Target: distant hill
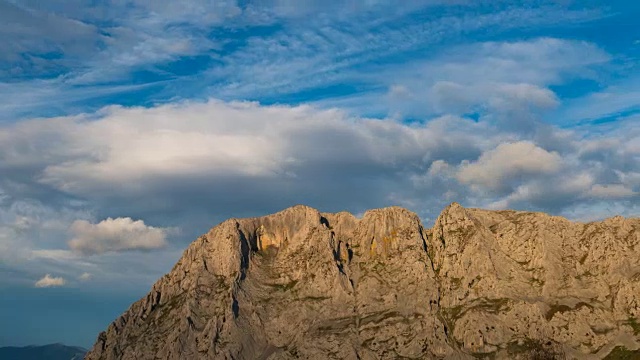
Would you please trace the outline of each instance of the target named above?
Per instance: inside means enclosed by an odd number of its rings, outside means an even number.
[[[15,347],[0,347],[0,359],[5,360],[82,360],[87,350],[80,347],[67,346],[62,344],[49,344],[51,345],[37,346]]]

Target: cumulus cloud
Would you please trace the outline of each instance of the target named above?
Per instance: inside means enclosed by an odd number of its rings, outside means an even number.
[[[267,106],[246,102],[224,102],[213,100],[205,103],[182,103],[159,106],[151,109],[111,107],[98,112],[98,119],[91,115],[23,122],[10,129],[0,130],[3,151],[0,160],[14,167],[36,167],[38,181],[62,191],[92,197],[108,191],[137,192],[151,188],[161,180],[206,177],[211,181],[233,177],[258,179],[301,176],[319,166],[329,165],[327,171],[343,167],[388,169],[429,161],[429,154],[447,157],[455,151],[454,157],[477,151],[470,129],[481,129],[483,125],[459,118],[449,117],[431,122],[425,126],[412,126],[389,119],[383,120],[350,117],[338,110],[320,110],[307,106]],[[31,151],[14,151],[24,141],[39,145]],[[43,150],[52,155],[45,161],[39,155]]]
[[[462,183],[478,185],[491,189],[495,189],[501,187],[504,181],[516,176],[527,175],[546,174],[558,171],[561,165],[562,161],[561,157],[555,152],[549,152],[529,141],[521,141],[517,142],[500,144],[494,149],[484,152],[477,161],[463,164],[458,172],[457,177]]]
[[[53,277],[49,274],[46,274],[44,277],[35,282],[35,287],[41,288],[54,287],[58,287],[63,286],[66,284],[66,280],[64,278],[60,277]]]
[[[166,245],[166,229],[148,226],[141,220],[134,221],[130,218],[109,218],[96,224],[83,220],[77,220],[71,225],[70,230],[75,236],[68,243],[69,247],[76,252],[87,255],[101,254],[107,252],[115,252],[131,250],[149,250],[161,248]]]

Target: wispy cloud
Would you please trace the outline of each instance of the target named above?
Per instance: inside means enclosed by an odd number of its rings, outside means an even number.
[[[12,97],[0,111],[0,119],[8,120],[29,115],[52,115],[96,109],[110,103],[131,104],[124,95],[136,91],[137,102],[163,102],[178,97],[182,98],[214,96],[225,99],[252,99],[270,102],[280,102],[287,98],[298,102],[326,97],[326,91],[351,93],[378,90],[382,83],[366,78],[374,66],[381,64],[400,70],[409,59],[430,57],[430,47],[439,48],[468,41],[463,34],[502,34],[511,29],[582,22],[600,18],[605,14],[599,9],[575,10],[554,5],[490,8],[464,1],[452,5],[474,10],[474,15],[447,11],[450,2],[422,1],[401,5],[355,1],[348,4],[305,2],[305,6],[293,6],[287,2],[259,1],[240,4],[230,1],[189,0],[177,6],[169,2],[136,1],[125,3],[48,2],[36,5],[28,1],[2,4],[8,10],[0,15],[7,19],[3,28],[7,39],[4,66],[5,89],[0,94]],[[43,24],[43,19],[57,30],[52,32],[45,26],[27,26],[31,23]],[[18,81],[16,71],[23,72],[22,81]],[[310,11],[317,13],[315,17],[305,16]]]
[[[534,110],[540,111],[553,109],[561,104],[561,98],[549,87],[578,79],[588,79],[594,76],[596,70],[607,65],[612,57],[593,43],[563,39],[543,37],[516,41],[476,43],[454,46],[428,59],[414,60],[403,65],[402,69],[382,68],[369,76],[370,81],[377,81],[383,89],[403,88],[404,97],[394,96],[387,98],[382,111],[393,113],[400,112],[412,117],[422,117],[445,113],[460,114],[476,113],[483,115],[490,114],[494,117],[507,117],[507,123],[523,119]],[[381,103],[374,96],[358,94],[351,101],[357,104],[358,98],[364,96],[364,100],[357,108],[366,108],[369,103]],[[327,103],[348,106],[350,102],[328,99]]]
[[[222,64],[207,72],[211,82],[219,79],[220,83],[211,86],[211,93],[228,98],[264,98],[271,99],[313,89],[321,89],[331,84],[351,84],[369,90],[379,88],[382,76],[374,78],[370,74],[382,63],[385,68],[384,75],[402,74],[408,60],[412,62],[417,58],[430,58],[430,53],[425,49],[441,47],[446,42],[448,47],[464,43],[460,34],[481,31],[503,32],[513,28],[557,23],[562,19],[568,22],[596,18],[598,13],[562,11],[546,8],[518,8],[470,15],[437,17],[411,14],[399,24],[396,18],[382,18],[377,21],[341,23],[339,27],[321,26],[303,30],[289,31],[285,29],[267,37],[250,37],[244,46],[221,59]],[[529,58],[532,63],[537,63],[535,59],[547,59],[548,52],[556,50],[559,45],[549,41],[549,49],[539,46],[487,44],[482,51],[486,54],[498,52],[514,57]],[[496,68],[494,64],[486,64],[485,68],[495,75],[501,74],[505,68]],[[575,61],[584,61],[581,52],[572,53],[570,48],[565,55],[575,57]],[[455,73],[456,69],[450,68],[449,73]],[[537,67],[545,67],[544,63],[540,63]],[[477,69],[478,76],[483,73]],[[387,75],[386,79],[395,78]],[[504,62],[503,67],[510,65]]]

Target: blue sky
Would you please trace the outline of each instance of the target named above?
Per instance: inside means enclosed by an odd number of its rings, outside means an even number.
[[[325,211],[347,210],[357,214],[373,207],[400,205],[417,212],[429,226],[445,205],[455,200],[470,207],[543,211],[584,222],[616,215],[637,216],[640,212],[640,29],[637,25],[640,5],[633,1],[414,1],[410,2],[261,0],[255,1],[58,1],[0,1],[0,325],[0,342],[0,346],[60,342],[88,347],[113,318],[146,293],[153,281],[170,269],[188,243],[220,221],[230,217],[262,215],[302,202]]]

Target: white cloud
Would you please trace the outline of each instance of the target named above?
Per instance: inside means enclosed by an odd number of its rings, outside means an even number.
[[[337,110],[320,110],[307,106],[261,106],[255,103],[237,102],[226,103],[212,100],[205,103],[180,103],[147,109],[111,107],[100,111],[98,115],[27,121],[0,130],[0,159],[4,163],[17,168],[36,167],[40,173],[36,177],[40,182],[66,192],[92,197],[117,188],[122,193],[143,191],[159,180],[204,177],[212,179],[234,177],[256,178],[292,176],[315,163],[356,164],[384,167],[403,166],[409,162],[421,163],[429,153],[463,151],[476,145],[467,129],[481,129],[483,125],[451,117],[433,121],[425,126],[413,126],[390,120],[352,118]],[[17,152],[16,148],[24,142],[38,145],[29,150]],[[45,159],[39,155],[44,152],[51,154]]]
[[[389,89],[386,97],[355,94],[351,100],[339,99],[328,103],[355,107],[364,112],[373,110],[377,112],[398,113],[412,117],[422,117],[445,113],[458,115],[472,113],[482,116],[490,116],[505,125],[517,126],[519,122],[530,122],[533,114],[539,116],[560,105],[560,100],[549,87],[574,79],[593,79],[597,71],[611,60],[610,55],[593,43],[563,39],[543,37],[510,42],[490,42],[466,44],[451,46],[432,57],[412,60],[397,67],[385,67],[359,77],[368,82],[378,81]],[[390,96],[398,94],[399,89],[404,94],[411,94],[410,97]]]
[[[388,94],[391,98],[403,100],[404,99],[411,98],[412,94],[410,90],[406,87],[402,85],[392,85],[389,89]]]
[[[422,58],[418,65],[404,61],[381,69],[375,66],[370,69],[365,68],[365,74],[351,68],[355,65],[368,65],[373,60],[450,40],[454,44],[461,34],[498,28],[503,31],[509,28],[566,20],[570,21],[595,17],[593,12],[560,12],[531,7],[486,13],[480,11],[472,16],[435,17],[417,21],[410,18],[405,23],[397,24],[397,17],[389,16],[394,11],[386,11],[384,16],[377,15],[374,20],[361,16],[362,22],[347,26],[326,27],[320,26],[292,32],[287,29],[268,38],[254,38],[243,48],[227,57],[224,66],[213,69],[208,73],[213,79],[225,78],[222,82],[213,86],[216,96],[242,98],[294,92],[349,80],[378,81],[389,88],[409,82],[412,93],[425,87],[424,79],[429,84],[444,78],[459,83],[484,78],[489,82],[527,83],[540,84],[541,79],[559,79],[559,72],[580,71],[595,60],[592,55],[599,55],[599,63],[608,59],[605,53],[591,44],[545,38],[528,41],[508,43],[492,42],[471,47],[468,54],[461,51],[445,59],[439,58],[433,63],[425,63]],[[404,83],[397,83],[400,77]],[[556,69],[561,63],[562,69]]]
[[[302,13],[325,13],[325,17],[303,15],[304,21],[286,21],[292,14],[277,10],[272,1],[239,5],[236,1],[189,0],[176,5],[163,1],[137,1],[93,4],[75,0],[66,2],[24,3],[0,9],[0,22],[5,17],[15,22],[18,10],[20,23],[40,26],[10,27],[5,37],[13,39],[4,53],[16,60],[8,65],[8,71],[25,71],[30,80],[0,86],[0,97],[8,99],[0,107],[0,119],[22,117],[26,114],[77,111],[84,109],[80,103],[112,94],[123,94],[148,86],[154,86],[154,102],[176,97],[175,87],[184,88],[184,94],[210,94],[227,99],[258,99],[328,87],[335,84],[367,83],[379,89],[390,86],[389,79],[396,79],[407,68],[406,59],[388,65],[396,76],[390,76],[377,69],[380,60],[438,44],[460,43],[465,34],[490,31],[502,32],[510,29],[559,22],[587,21],[602,16],[601,11],[583,9],[576,11],[547,6],[536,7],[526,6],[493,11],[479,10],[472,15],[457,13],[443,18],[435,15],[414,17],[412,11],[423,11],[430,5],[455,5],[448,1],[415,1],[410,4],[358,1],[346,5],[341,2],[305,2],[305,6],[284,6],[295,10],[297,20]],[[560,55],[553,51],[565,45],[564,55],[572,60],[575,69],[582,68],[593,53],[583,54],[582,63],[575,62],[575,49],[579,42],[554,44],[555,39],[544,39],[538,47],[540,51],[530,51],[536,71],[524,71],[514,63],[527,61],[526,50],[517,51],[497,43],[474,47],[473,54],[481,57],[501,52],[513,58],[494,61],[505,67],[513,83],[538,83],[518,80],[521,73],[536,73],[526,79],[557,75],[553,65]],[[279,29],[238,39],[236,29],[248,29],[258,24],[280,24]],[[171,72],[172,63],[193,60],[193,73]],[[34,55],[52,51],[62,59],[40,58]],[[132,77],[153,79],[145,83],[129,84]],[[498,74],[496,63],[483,66]],[[143,68],[154,76],[138,76]],[[217,65],[209,66],[204,58],[214,59]],[[446,77],[458,70],[441,72]],[[416,96],[414,101],[424,102],[423,96]],[[226,56],[220,57],[219,52],[224,46]],[[410,87],[411,93],[423,94]],[[582,49],[591,51],[587,43]],[[38,77],[40,73],[54,76]]]
[[[640,187],[640,172],[635,172],[631,171],[626,173],[621,171],[616,171],[617,176],[618,176],[622,183],[629,187]]]
[[[92,279],[93,275],[91,273],[85,272],[78,277],[79,280],[84,281],[88,281]]]
[[[64,278],[60,277],[53,277],[49,274],[46,274],[44,277],[35,282],[35,287],[41,288],[54,287],[58,287],[63,286],[66,284],[66,280]]]
[[[541,204],[555,203],[564,204],[563,206],[570,207],[570,204],[583,195],[591,186],[594,180],[592,175],[586,172],[580,172],[574,174],[568,173],[556,174],[556,176],[543,177],[534,179],[524,179],[510,192],[496,201],[489,203],[487,207],[493,209],[505,209],[513,207],[522,207],[522,204],[527,204],[531,207]]]
[[[497,90],[500,96],[490,101],[494,107],[500,108],[518,106],[518,105],[527,104],[538,108],[545,109],[556,107],[559,103],[559,101],[554,92],[547,88],[543,88],[535,85],[524,83],[518,83],[516,84],[501,84],[497,86]]]
[[[429,176],[440,176],[444,175],[445,176],[450,175],[451,171],[451,166],[444,161],[442,160],[437,160],[433,162],[429,168],[428,173]]]
[[[60,262],[68,262],[75,261],[79,259],[79,255],[71,251],[62,249],[35,249],[37,250],[32,250],[29,259],[33,259],[40,260],[45,259],[52,260]]]
[[[633,160],[634,123],[620,125],[625,129],[606,130],[596,141],[581,133],[547,126],[541,141],[527,139],[528,135],[496,128],[487,123],[446,116],[423,123],[405,123],[391,119],[370,119],[351,116],[334,109],[324,110],[308,106],[262,106],[257,103],[210,100],[206,102],[181,102],[149,108],[108,107],[94,114],[28,121],[0,128],[0,161],[8,177],[29,170],[38,185],[84,199],[111,209],[103,218],[126,211],[148,220],[147,214],[162,210],[179,216],[179,209],[189,208],[193,211],[242,214],[259,203],[266,212],[301,201],[318,206],[334,206],[353,196],[359,198],[351,202],[363,208],[426,195],[433,192],[448,195],[423,208],[425,212],[436,212],[446,201],[464,199],[477,206],[493,205],[527,207],[548,211],[558,211],[579,201],[589,201],[585,196],[595,184],[621,183],[635,192],[639,164]],[[86,253],[129,249],[128,241],[113,240],[98,248],[95,241],[75,242]],[[64,258],[68,253],[37,250],[34,254],[51,258]],[[15,217],[16,224],[30,224]],[[168,216],[153,223],[166,223]],[[337,184],[335,178],[349,179]],[[556,145],[556,134],[562,146]]]
[[[69,247],[76,252],[86,255],[100,254],[111,251],[115,252],[131,250],[149,250],[161,248],[166,245],[166,229],[148,226],[141,220],[134,221],[130,218],[109,218],[96,224],[83,220],[77,220],[71,225],[70,230],[75,237],[69,241]]]
[[[473,84],[462,84],[450,81],[438,81],[431,88],[429,95],[430,100],[437,111],[460,113],[471,111],[475,108],[482,105],[490,107],[492,110],[505,111],[524,108],[550,109],[558,105],[559,101],[553,91],[536,85],[525,83],[493,83],[486,78],[483,82]]]
[[[464,163],[460,168],[457,177],[462,183],[479,185],[491,189],[495,189],[501,187],[504,181],[516,176],[525,175],[547,174],[559,171],[562,161],[561,157],[555,152],[549,152],[537,146],[533,143],[529,141],[521,141],[517,142],[500,144],[494,149],[484,152],[476,162]]]

